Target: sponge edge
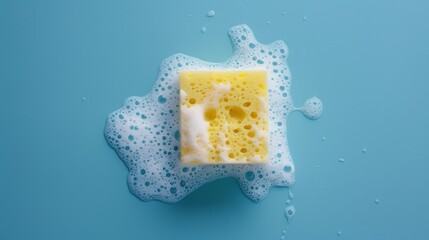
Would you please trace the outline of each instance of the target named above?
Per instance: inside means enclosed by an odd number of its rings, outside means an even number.
[[[234,52],[231,57],[222,63],[211,63],[181,54],[176,54],[169,57],[161,63],[158,76],[150,93],[142,97],[131,97],[127,99],[122,107],[108,116],[104,134],[109,144],[117,153],[129,170],[128,177],[128,185],[131,192],[143,201],[156,200],[171,203],[177,202],[204,184],[221,178],[232,177],[236,178],[244,194],[252,201],[258,202],[264,199],[272,187],[279,186],[291,186],[294,182],[294,175],[295,169],[287,143],[286,120],[290,113],[294,110],[290,93],[291,75],[286,61],[288,50],[284,42],[276,41],[268,45],[259,43],[255,38],[251,29],[246,25],[239,25],[231,28],[228,32]],[[269,106],[270,159],[269,164],[258,165],[248,164],[219,164],[184,166],[180,165],[180,149],[179,116],[180,106],[179,71],[193,71],[197,69],[210,71],[219,70],[262,69],[268,71],[269,93]]]
[[[179,73],[180,89],[180,118],[181,164],[263,164],[269,162],[269,132],[267,71],[259,70],[242,70],[238,71],[183,71]]]

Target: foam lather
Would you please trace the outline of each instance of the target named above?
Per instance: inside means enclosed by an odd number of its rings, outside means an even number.
[[[161,63],[158,76],[152,89],[148,95],[141,97],[131,97],[126,100],[122,108],[110,114],[107,119],[105,129],[105,136],[109,144],[117,153],[129,169],[128,178],[128,183],[130,191],[143,201],[156,200],[171,203],[178,201],[205,183],[218,179],[228,177],[236,178],[244,194],[254,202],[258,202],[265,198],[272,187],[279,186],[291,186],[294,182],[295,169],[288,146],[287,138],[286,121],[290,113],[295,110],[303,112],[305,116],[311,119],[317,119],[320,115],[323,107],[321,101],[315,97],[307,101],[302,108],[294,108],[290,94],[291,76],[286,60],[288,55],[288,49],[283,41],[276,41],[267,45],[259,43],[255,38],[251,29],[246,25],[239,25],[231,28],[228,32],[233,48],[233,55],[223,63],[212,63],[182,54],[176,54],[169,57]],[[180,163],[180,139],[179,124],[180,104],[179,73],[183,71],[221,71],[262,70],[267,72],[269,103],[269,164],[223,164],[185,165]]]

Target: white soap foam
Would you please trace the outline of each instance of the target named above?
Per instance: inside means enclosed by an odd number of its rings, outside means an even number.
[[[259,43],[255,38],[251,29],[246,25],[239,25],[231,28],[228,32],[234,52],[232,56],[223,63],[211,63],[181,54],[176,54],[164,60],[159,69],[159,73],[153,88],[149,94],[143,97],[131,97],[126,100],[123,107],[108,116],[105,129],[105,136],[111,147],[115,149],[117,153],[129,169],[128,182],[130,191],[143,201],[156,200],[172,203],[178,201],[205,183],[218,179],[228,177],[233,177],[237,179],[244,194],[253,201],[258,202],[266,197],[271,187],[280,186],[291,186],[294,182],[294,175],[295,169],[287,143],[286,120],[290,113],[295,110],[299,110],[311,119],[318,119],[322,111],[321,101],[316,98],[309,99],[302,108],[294,108],[290,94],[291,76],[286,60],[289,50],[283,41],[276,41],[267,45]],[[246,69],[267,70],[269,74],[269,105],[270,163],[263,165],[238,164],[232,165],[198,165],[192,166],[180,165],[179,102],[180,95],[178,75],[179,71],[210,70],[248,70]]]

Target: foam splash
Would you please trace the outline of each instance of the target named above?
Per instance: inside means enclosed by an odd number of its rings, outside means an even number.
[[[228,177],[236,178],[244,194],[254,202],[258,202],[265,198],[272,187],[279,186],[291,186],[294,182],[294,175],[295,169],[287,143],[286,132],[286,119],[292,111],[297,110],[303,112],[305,116],[311,119],[318,119],[322,111],[321,101],[316,98],[308,99],[302,108],[294,108],[290,94],[291,76],[286,60],[289,50],[283,41],[276,41],[267,45],[261,44],[256,40],[252,31],[247,25],[239,25],[231,28],[228,32],[233,48],[233,55],[223,63],[211,63],[181,54],[176,54],[164,60],[161,64],[158,76],[153,88],[149,94],[143,97],[131,97],[126,100],[123,107],[109,115],[105,127],[105,136],[109,144],[117,153],[129,169],[128,182],[130,191],[143,201],[156,200],[171,203],[178,201],[205,183],[218,179]],[[180,165],[179,128],[179,90],[178,77],[179,71],[192,70],[239,70],[260,69],[268,71],[269,77],[270,163],[265,165],[196,165],[190,166]]]

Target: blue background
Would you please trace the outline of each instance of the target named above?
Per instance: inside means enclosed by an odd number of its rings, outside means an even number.
[[[428,234],[427,224],[429,193],[428,110],[429,2],[422,0],[405,1],[389,0],[370,1],[330,0],[200,1],[45,1],[0,0],[0,128],[0,239],[280,239],[282,232],[287,226],[285,239],[425,239]],[[292,73],[292,96],[297,107],[314,94],[325,103],[325,114],[317,121],[308,120],[297,112],[291,115],[288,124],[288,139],[297,170],[293,202],[298,212],[288,226],[283,214],[288,188],[275,188],[263,202],[254,204],[242,195],[234,179],[226,179],[208,184],[178,203],[142,202],[129,193],[126,183],[127,169],[103,138],[103,128],[107,114],[119,108],[128,96],[146,94],[154,82],[161,60],[177,52],[212,61],[222,61],[230,56],[231,48],[226,32],[230,26],[247,23],[262,43],[283,39],[290,49],[289,62]],[[214,18],[204,16],[211,8],[217,12]],[[205,34],[199,30],[204,26],[208,27]]]

